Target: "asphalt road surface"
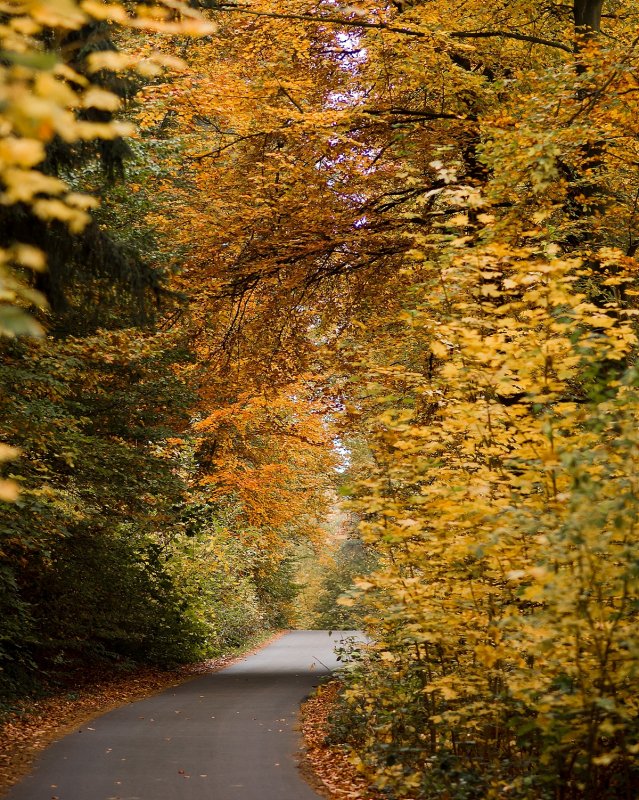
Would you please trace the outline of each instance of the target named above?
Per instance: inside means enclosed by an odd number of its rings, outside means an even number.
[[[199,800],[317,800],[318,796],[300,775],[296,759],[301,737],[296,727],[299,704],[320,680],[338,666],[333,646],[355,632],[299,631],[286,634],[254,655],[221,671],[193,680],[152,697],[122,707],[97,718],[44,750],[32,773],[9,791],[8,800]]]

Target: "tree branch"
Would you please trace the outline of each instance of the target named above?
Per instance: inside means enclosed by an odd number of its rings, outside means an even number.
[[[199,154],[185,157],[187,161],[200,161],[206,158],[213,157],[217,157],[224,151],[242,142],[255,138],[269,134],[269,131],[261,131],[254,133],[240,136],[232,141],[218,147],[212,150]]]
[[[422,30],[395,26],[388,23],[378,23],[328,16],[317,16],[309,14],[302,14],[254,11],[246,6],[232,5],[219,5],[202,0],[201,5],[215,11],[240,13],[252,16],[313,22],[320,24],[330,24],[363,29],[376,29],[424,39],[432,33]],[[445,34],[452,38],[506,38],[538,44],[558,49],[572,54],[572,47],[561,42],[521,33],[499,30],[497,31],[450,31]]]
[[[477,118],[467,115],[462,115],[450,112],[438,112],[434,111],[410,109],[398,106],[385,109],[364,109],[363,111],[366,115],[375,116],[394,115],[410,117],[425,121],[444,120],[472,121]]]
[[[449,37],[461,39],[464,38],[506,38],[538,44],[562,50],[572,55],[573,51],[571,47],[561,42],[554,40],[550,40],[539,37],[513,32],[497,30],[499,31],[458,31],[448,32]]]

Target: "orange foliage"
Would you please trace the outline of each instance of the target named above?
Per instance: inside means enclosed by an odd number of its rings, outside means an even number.
[[[320,407],[307,403],[294,394],[295,386],[288,391],[269,396],[243,393],[233,402],[215,409],[194,426],[204,472],[199,481],[211,499],[216,500],[232,497],[240,502],[244,521],[249,528],[258,528],[261,532],[261,543],[267,547],[276,545],[284,536],[315,535],[315,520],[325,511],[327,500],[325,494],[330,485],[328,476],[336,458],[331,453],[330,435]]]

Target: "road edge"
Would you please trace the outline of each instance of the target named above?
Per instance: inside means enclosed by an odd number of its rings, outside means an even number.
[[[357,769],[344,746],[327,744],[325,740],[329,730],[329,717],[336,704],[341,685],[339,679],[332,679],[320,685],[302,704],[299,717],[300,721],[301,749],[299,755],[299,768],[302,776],[315,792],[328,800],[380,800],[380,795]]]
[[[246,648],[214,659],[184,665],[174,670],[164,671],[143,667],[121,676],[115,676],[106,683],[98,681],[85,687],[76,699],[69,699],[69,693],[53,694],[33,703],[30,709],[11,716],[0,725],[0,798],[4,797],[12,787],[30,772],[36,759],[44,749],[88,722],[122,706],[157,695],[169,689],[221,670],[240,662],[285,635],[288,630],[267,633],[264,638],[247,644]],[[58,717],[52,724],[51,716]]]

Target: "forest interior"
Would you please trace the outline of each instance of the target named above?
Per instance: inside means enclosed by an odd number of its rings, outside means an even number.
[[[280,0],[121,0],[6,0],[0,13],[0,468],[0,716],[98,664],[123,672],[144,664],[162,668],[210,659],[283,628],[363,628],[371,639],[344,673],[326,734],[365,777],[370,797],[405,799],[634,800],[639,794],[639,428],[639,4],[632,0]]]

